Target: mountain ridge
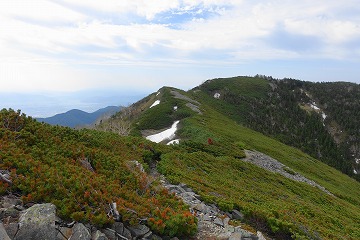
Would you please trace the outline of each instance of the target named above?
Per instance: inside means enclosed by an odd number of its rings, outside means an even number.
[[[216,109],[232,118],[237,122],[271,137],[275,138],[286,144],[299,148],[314,157],[319,159],[349,175],[360,180],[360,176],[356,174],[360,167],[356,162],[360,157],[359,145],[360,135],[357,129],[359,116],[357,109],[360,109],[360,85],[352,83],[337,82],[329,83],[314,83],[291,79],[275,79],[263,76],[252,77],[239,77],[224,79],[216,79],[207,81],[193,90],[200,89],[205,93],[201,96],[208,99]],[[213,97],[217,92],[218,98]],[[237,89],[242,86],[242,90]]]
[[[294,147],[248,127],[244,120],[258,120],[251,112],[259,109],[259,117],[263,106],[267,106],[267,94],[272,85],[262,77],[238,77],[234,83],[220,91],[207,91],[197,88],[187,91],[170,87],[164,87],[98,124],[95,130],[86,129],[76,130],[40,123],[11,110],[2,110],[0,116],[1,137],[0,168],[3,177],[13,185],[0,184],[2,192],[16,192],[24,202],[52,202],[56,207],[60,216],[68,221],[91,222],[105,235],[112,223],[122,224],[121,234],[127,229],[144,229],[144,233],[166,239],[172,237],[201,239],[212,238],[236,238],[269,239],[360,239],[360,183],[332,167]],[[323,127],[322,113],[323,104],[307,100],[303,110],[296,101],[285,101],[281,103],[290,118],[290,110],[296,105],[296,111],[301,111],[318,126]],[[144,139],[157,133],[156,138],[148,138],[163,143],[159,144]],[[233,105],[223,99],[235,101],[239,105]],[[214,226],[210,230],[203,226]]]
[[[39,121],[48,123],[52,125],[57,125],[71,127],[71,128],[93,124],[101,117],[103,116],[107,116],[109,117],[117,112],[121,110],[121,107],[115,106],[107,106],[107,107],[99,109],[95,111],[90,113],[82,110],[76,109],[72,109],[64,113],[60,113],[50,117],[44,118],[35,118]]]
[[[209,162],[204,163],[196,159],[205,159],[212,158],[206,154],[213,155],[220,165],[220,158],[227,156],[235,158],[243,155],[234,152],[235,149],[253,149],[269,156],[279,161],[286,166],[286,170],[291,174],[299,173],[323,187],[336,197],[329,202],[330,205],[341,203],[334,203],[340,200],[348,207],[341,207],[347,213],[333,213],[340,218],[347,218],[351,216],[352,204],[357,204],[358,200],[354,191],[359,183],[316,159],[305,154],[296,148],[290,147],[269,136],[265,136],[246,127],[247,126],[230,116],[235,116],[233,111],[236,107],[231,108],[223,103],[219,108],[215,108],[214,102],[221,103],[222,93],[212,92],[206,96],[204,92],[197,88],[187,91],[169,87],[164,87],[153,93],[131,106],[133,114],[129,117],[133,123],[133,134],[137,135],[157,133],[168,130],[175,121],[180,121],[175,136],[163,140],[163,143],[170,143],[174,140],[179,143],[180,148],[185,148],[198,157],[194,158],[173,154],[166,156],[162,155],[159,165],[160,170],[170,181],[175,183],[182,182],[193,189],[208,201],[224,206],[237,206],[239,200],[234,199],[217,186],[231,186],[235,187],[238,183],[230,180],[229,178],[239,179],[233,175],[237,172],[227,165],[216,166],[222,170],[210,170],[218,173],[218,177],[214,175],[210,177],[198,171],[195,176],[191,169],[198,165],[202,169],[210,167]],[[244,88],[228,87],[228,89],[244,92],[244,96],[239,98],[243,113],[242,118],[247,120],[249,111],[254,109],[251,104],[256,99],[253,97],[265,96],[259,100],[265,102],[268,90],[273,88],[265,77],[235,77],[242,81]],[[250,211],[250,216],[259,214],[263,217],[268,214],[266,209],[260,214],[258,207],[254,210],[245,210],[244,206],[255,200],[246,197],[247,200],[239,205],[243,211]],[[299,193],[304,202],[300,205],[306,205],[311,209],[320,207],[310,206],[308,201],[316,203],[320,193],[315,194],[311,201],[304,193]],[[314,119],[321,119],[316,124],[323,126],[321,113],[311,114]],[[305,239],[317,239],[318,234],[315,230],[312,234],[306,235]],[[264,231],[268,233],[283,226],[273,226]],[[267,216],[263,224],[269,224],[274,216]],[[255,90],[249,93],[246,86],[250,85]],[[188,105],[192,102],[197,102],[194,109]],[[265,194],[268,203],[275,201]],[[237,186],[238,192],[245,191],[242,187]],[[262,84],[253,86],[251,81]],[[316,105],[308,106],[316,111]],[[285,199],[282,208],[289,203]],[[230,166],[239,166],[234,161]],[[254,180],[259,181],[258,176],[253,176]],[[212,185],[210,189],[201,185]],[[233,190],[227,188],[230,193],[235,194]],[[306,226],[316,226],[316,222]],[[322,230],[320,236],[324,234],[327,230]],[[176,98],[176,95],[183,95],[184,97]],[[298,205],[294,205],[290,208],[296,209]],[[180,167],[178,160],[185,166]],[[274,188],[283,188],[274,184]],[[261,185],[257,185],[256,189],[261,189]],[[281,191],[288,191],[289,186]],[[241,166],[242,171],[248,167]],[[226,179],[227,184],[220,183]],[[256,199],[261,196],[254,196],[248,193]],[[238,195],[240,200],[245,196]],[[277,235],[276,239],[284,239]],[[150,108],[156,101],[157,105]],[[351,226],[357,225],[356,220]],[[209,81],[216,83],[217,79]],[[203,151],[205,155],[198,155]],[[187,98],[193,99],[187,102]],[[214,192],[213,196],[208,192]],[[259,175],[264,176],[265,172]]]

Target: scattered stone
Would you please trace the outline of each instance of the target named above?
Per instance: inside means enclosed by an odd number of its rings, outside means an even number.
[[[212,220],[209,214],[204,214],[202,220],[205,221],[211,221]]]
[[[20,212],[14,208],[14,204],[12,207],[8,208],[1,208],[0,211],[0,219],[3,219],[9,217],[14,218],[18,218],[20,213]]]
[[[159,236],[154,234],[152,236],[152,240],[161,240],[163,239]]]
[[[283,164],[267,155],[260,152],[255,151],[245,150],[246,156],[246,158],[242,160],[256,165],[268,171],[281,174],[282,175],[287,178],[300,182],[304,182],[310,185],[318,188],[328,194],[332,196],[334,196],[332,193],[327,190],[322,186],[313,181],[308,179],[300,174],[295,172],[291,169],[287,167]],[[288,171],[284,170],[287,169]],[[291,171],[291,173],[288,172]]]
[[[260,231],[257,231],[257,234],[258,240],[266,240],[266,239]]]
[[[129,227],[129,229],[132,235],[135,239],[141,238],[142,237],[150,231],[150,230],[147,226],[143,225],[135,225],[137,226],[133,226]]]
[[[15,209],[19,211],[22,211],[26,209],[21,205],[15,205],[14,208]]]
[[[194,210],[204,213],[208,213],[207,208],[207,206],[203,203],[198,203],[200,204],[196,204],[193,208],[194,208]]]
[[[198,106],[191,103],[188,103],[185,105],[195,112],[199,113],[198,114],[202,115],[202,113]]]
[[[58,228],[57,239],[60,240],[67,240],[71,237],[73,233],[73,229],[72,228],[64,227],[60,227]]]
[[[173,90],[171,90],[171,94],[176,98],[181,99],[186,101],[191,102],[197,105],[201,105],[200,104],[199,102],[188,97],[182,94],[177,91]]]
[[[129,239],[131,239],[131,232],[126,228],[125,227],[123,223],[119,222],[115,222],[112,227],[116,232],[117,234]]]
[[[2,204],[3,208],[9,208],[13,206],[20,205],[22,204],[21,200],[18,198],[14,197],[4,196],[2,200]]]
[[[132,236],[130,231],[126,228],[125,228],[123,223],[119,222],[115,222],[112,226],[111,228],[107,228],[102,230],[109,240],[128,239],[132,239]]]
[[[92,166],[88,159],[86,158],[82,159],[80,159],[80,162],[84,168],[92,172],[96,172],[95,171]]]
[[[239,211],[235,209],[232,211],[232,217],[237,220],[243,220],[244,219],[244,215]]]
[[[103,233],[98,230],[97,230],[94,235],[93,240],[109,240],[104,233]]]
[[[227,217],[223,219],[223,223],[225,227],[229,225],[228,222],[229,224],[230,218]]]
[[[224,225],[223,221],[219,218],[215,218],[214,220],[214,224],[215,224],[221,227],[224,227]]]
[[[152,240],[153,239],[152,236],[153,235],[151,231],[149,231],[149,232],[145,234],[142,238],[142,240]]]
[[[241,240],[242,238],[241,239],[242,236],[240,232],[236,232],[232,233],[228,240]]]

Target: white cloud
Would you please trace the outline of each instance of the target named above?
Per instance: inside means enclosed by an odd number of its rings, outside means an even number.
[[[360,6],[356,0],[282,1],[206,0],[125,0],[121,1],[115,0],[100,1],[96,0],[1,0],[0,5],[0,58],[2,73],[2,89],[12,89],[20,85],[27,89],[66,89],[97,86],[106,80],[109,86],[117,86],[120,76],[119,71],[116,79],[111,73],[101,71],[101,66],[111,66],[166,67],[170,65],[192,66],[233,65],[252,60],[290,59],[360,59],[360,46],[357,42],[360,38]],[[309,52],[290,44],[284,45],[289,39],[276,38],[276,44],[270,41],[279,32],[287,36],[303,37],[310,39],[307,44],[314,45]],[[97,75],[87,73],[89,66],[98,66]],[[159,16],[170,19],[165,23],[161,22]],[[147,77],[157,82],[158,75]],[[87,70],[73,70],[85,65]],[[123,76],[131,78],[124,69]]]

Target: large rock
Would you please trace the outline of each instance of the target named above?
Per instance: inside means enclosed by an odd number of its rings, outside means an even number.
[[[17,240],[36,240],[40,239],[45,240],[52,240],[56,239],[55,219],[56,207],[50,203],[44,204],[36,204],[29,208],[21,212],[19,222],[19,229],[14,239]]]
[[[72,231],[73,231],[72,235],[69,240],[91,240],[91,235],[88,229],[81,223],[76,223],[73,228]]]
[[[6,231],[2,222],[0,222],[0,239],[3,240],[11,240]]]

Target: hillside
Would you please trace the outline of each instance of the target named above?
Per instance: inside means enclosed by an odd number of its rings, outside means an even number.
[[[146,173],[144,169],[150,170],[148,164],[156,156],[156,152],[162,149],[166,150],[165,146],[156,146],[142,138],[124,137],[114,134],[85,129],[79,130],[39,123],[35,120],[17,111],[3,109],[0,113],[0,186],[2,213],[0,217],[4,223],[6,230],[9,234],[13,233],[11,223],[18,221],[18,210],[26,208],[36,203],[53,203],[57,209],[57,215],[67,222],[76,221],[83,223],[91,223],[99,229],[110,228],[114,222],[121,222],[127,227],[137,225],[140,219],[148,220],[148,226],[154,233],[171,236],[180,236],[193,234],[196,229],[196,223],[193,215],[189,213],[187,207],[174,196],[160,186],[158,181]],[[14,205],[4,204],[7,200],[14,198],[23,204],[15,209]],[[31,228],[36,229],[38,223],[32,223]],[[55,230],[55,221],[50,229],[44,231]],[[11,222],[7,217],[11,211]],[[0,230],[0,237],[4,234]]]
[[[174,236],[184,239],[264,239],[262,233],[269,239],[360,239],[360,183],[348,176],[294,147],[289,146],[272,137],[263,134],[247,127],[263,109],[275,88],[272,79],[243,77],[238,78],[213,80],[187,92],[169,87],[164,87],[99,124],[96,130],[78,130],[41,123],[12,110],[2,110],[0,116],[1,153],[0,158],[1,187],[4,200],[8,193],[20,197],[25,208],[27,204],[49,202],[55,204],[59,216],[67,222],[90,223],[103,233],[108,234],[109,229],[118,233],[124,238],[124,228],[135,234],[142,229],[147,229],[143,233],[132,237],[152,236],[156,239],[168,239]],[[296,105],[313,121],[323,118],[321,112],[313,111],[296,101]],[[118,231],[114,224],[122,224],[122,230]],[[6,223],[6,231],[11,232],[10,224]],[[282,104],[288,114],[290,108]],[[315,106],[322,107],[317,101]]]
[[[143,135],[150,139],[156,134],[160,134],[172,129],[172,125],[177,121],[176,134],[171,134],[163,139],[162,143],[181,142],[173,147],[176,151],[161,155],[161,160],[158,165],[159,170],[173,183],[185,183],[197,192],[202,198],[227,210],[234,208],[242,211],[247,217],[247,223],[279,239],[303,238],[308,239],[357,239],[360,235],[359,228],[360,224],[358,212],[359,206],[360,184],[354,180],[295,148],[286,145],[243,126],[234,121],[236,117],[243,120],[249,118],[247,110],[252,109],[250,98],[266,99],[267,91],[271,88],[266,79],[256,77],[254,86],[251,82],[254,78],[245,78],[245,81],[239,81],[237,86],[231,86],[227,88],[244,94],[240,101],[242,108],[236,106],[232,108],[223,101],[219,101],[222,95],[209,94],[197,88],[187,92],[172,88],[163,88],[132,106],[133,133]],[[330,195],[322,190],[306,183],[292,180],[277,173],[249,163],[248,158],[243,149],[258,151],[284,164],[283,170],[291,175],[300,175],[314,182],[329,191]],[[235,114],[239,108],[242,114]],[[250,86],[254,92],[248,91]],[[260,163],[264,157],[259,157]],[[212,80],[216,84],[220,81]]]
[[[200,95],[216,109],[239,123],[301,150],[350,176],[360,180],[359,172],[360,152],[359,112],[360,106],[360,85],[349,83],[313,83],[290,79],[277,80],[270,77],[260,76],[256,77],[240,77],[210,80],[201,85],[193,90],[201,90]],[[218,93],[218,98],[213,96]]]
[[[57,114],[51,117],[43,118],[38,118],[36,119],[40,122],[44,122],[53,125],[65,126],[73,128],[79,126],[84,126],[92,124],[94,124],[100,117],[104,116],[108,116],[109,117],[117,112],[121,110],[121,108],[119,107],[113,106],[109,106],[104,108],[103,108],[91,113],[86,112],[81,110],[75,109],[70,110],[64,113]]]

